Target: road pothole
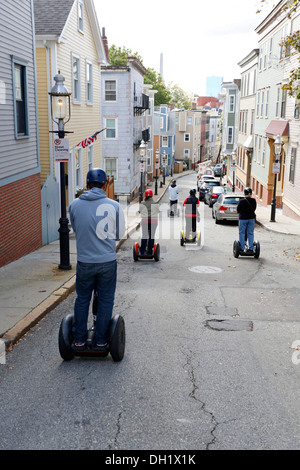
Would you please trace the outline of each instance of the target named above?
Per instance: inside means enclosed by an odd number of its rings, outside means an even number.
[[[237,319],[214,319],[210,320],[207,320],[204,325],[210,329],[220,331],[253,331],[253,323],[252,321]]]

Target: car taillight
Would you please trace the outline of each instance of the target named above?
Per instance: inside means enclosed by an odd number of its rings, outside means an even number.
[[[229,208],[227,207],[226,207],[222,205],[221,205],[219,209],[221,211],[225,211]]]
[[[218,197],[218,194],[213,193],[212,196],[213,197]]]

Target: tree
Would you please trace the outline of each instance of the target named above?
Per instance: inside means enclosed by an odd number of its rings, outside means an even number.
[[[176,108],[180,109],[184,108],[185,109],[191,109],[193,96],[188,94],[181,88],[177,84],[173,84],[172,81],[170,85],[170,90],[171,96],[170,103],[174,104]]]
[[[133,53],[131,49],[128,49],[123,46],[124,47],[118,47],[114,45],[112,45],[109,49],[109,54],[110,64],[113,66],[126,66],[128,57],[132,56],[137,58],[141,63],[143,63],[143,59],[142,58],[139,54],[138,52]]]
[[[154,90],[157,90],[157,92],[154,96],[154,102],[155,106],[160,106],[158,105],[164,104],[169,105],[171,97],[171,94],[169,89],[165,84],[163,80],[161,75],[152,68],[149,68],[144,78],[144,83],[146,84],[150,84],[152,85]]]

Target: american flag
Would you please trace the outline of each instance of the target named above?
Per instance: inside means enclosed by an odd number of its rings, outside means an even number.
[[[92,135],[92,136],[85,139],[78,143],[75,148],[80,147],[85,148],[87,147],[95,141],[97,140],[97,135],[105,130],[106,128],[103,129],[99,131],[98,131]]]

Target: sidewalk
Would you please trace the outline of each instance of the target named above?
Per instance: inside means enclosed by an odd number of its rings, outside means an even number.
[[[60,270],[58,266],[60,259],[60,253],[59,240],[55,241],[24,257],[0,268],[0,337],[8,348],[15,343],[33,326],[52,310],[75,289],[76,258],[76,242],[74,233],[70,233],[70,262],[73,268],[68,271]],[[280,210],[276,209],[276,222],[270,222],[271,207],[257,207],[257,222],[268,230],[280,233],[295,235],[300,235],[300,222],[282,215]],[[127,238],[139,227],[139,215],[132,215],[127,222]],[[158,183],[158,195],[154,196],[154,200],[159,201],[166,191],[172,178],[171,175],[165,179],[165,184],[161,189]],[[196,173],[189,171],[172,176],[177,179],[188,174],[194,174],[196,179]],[[154,192],[155,187],[153,182],[151,188]],[[118,248],[124,241],[118,243]]]

